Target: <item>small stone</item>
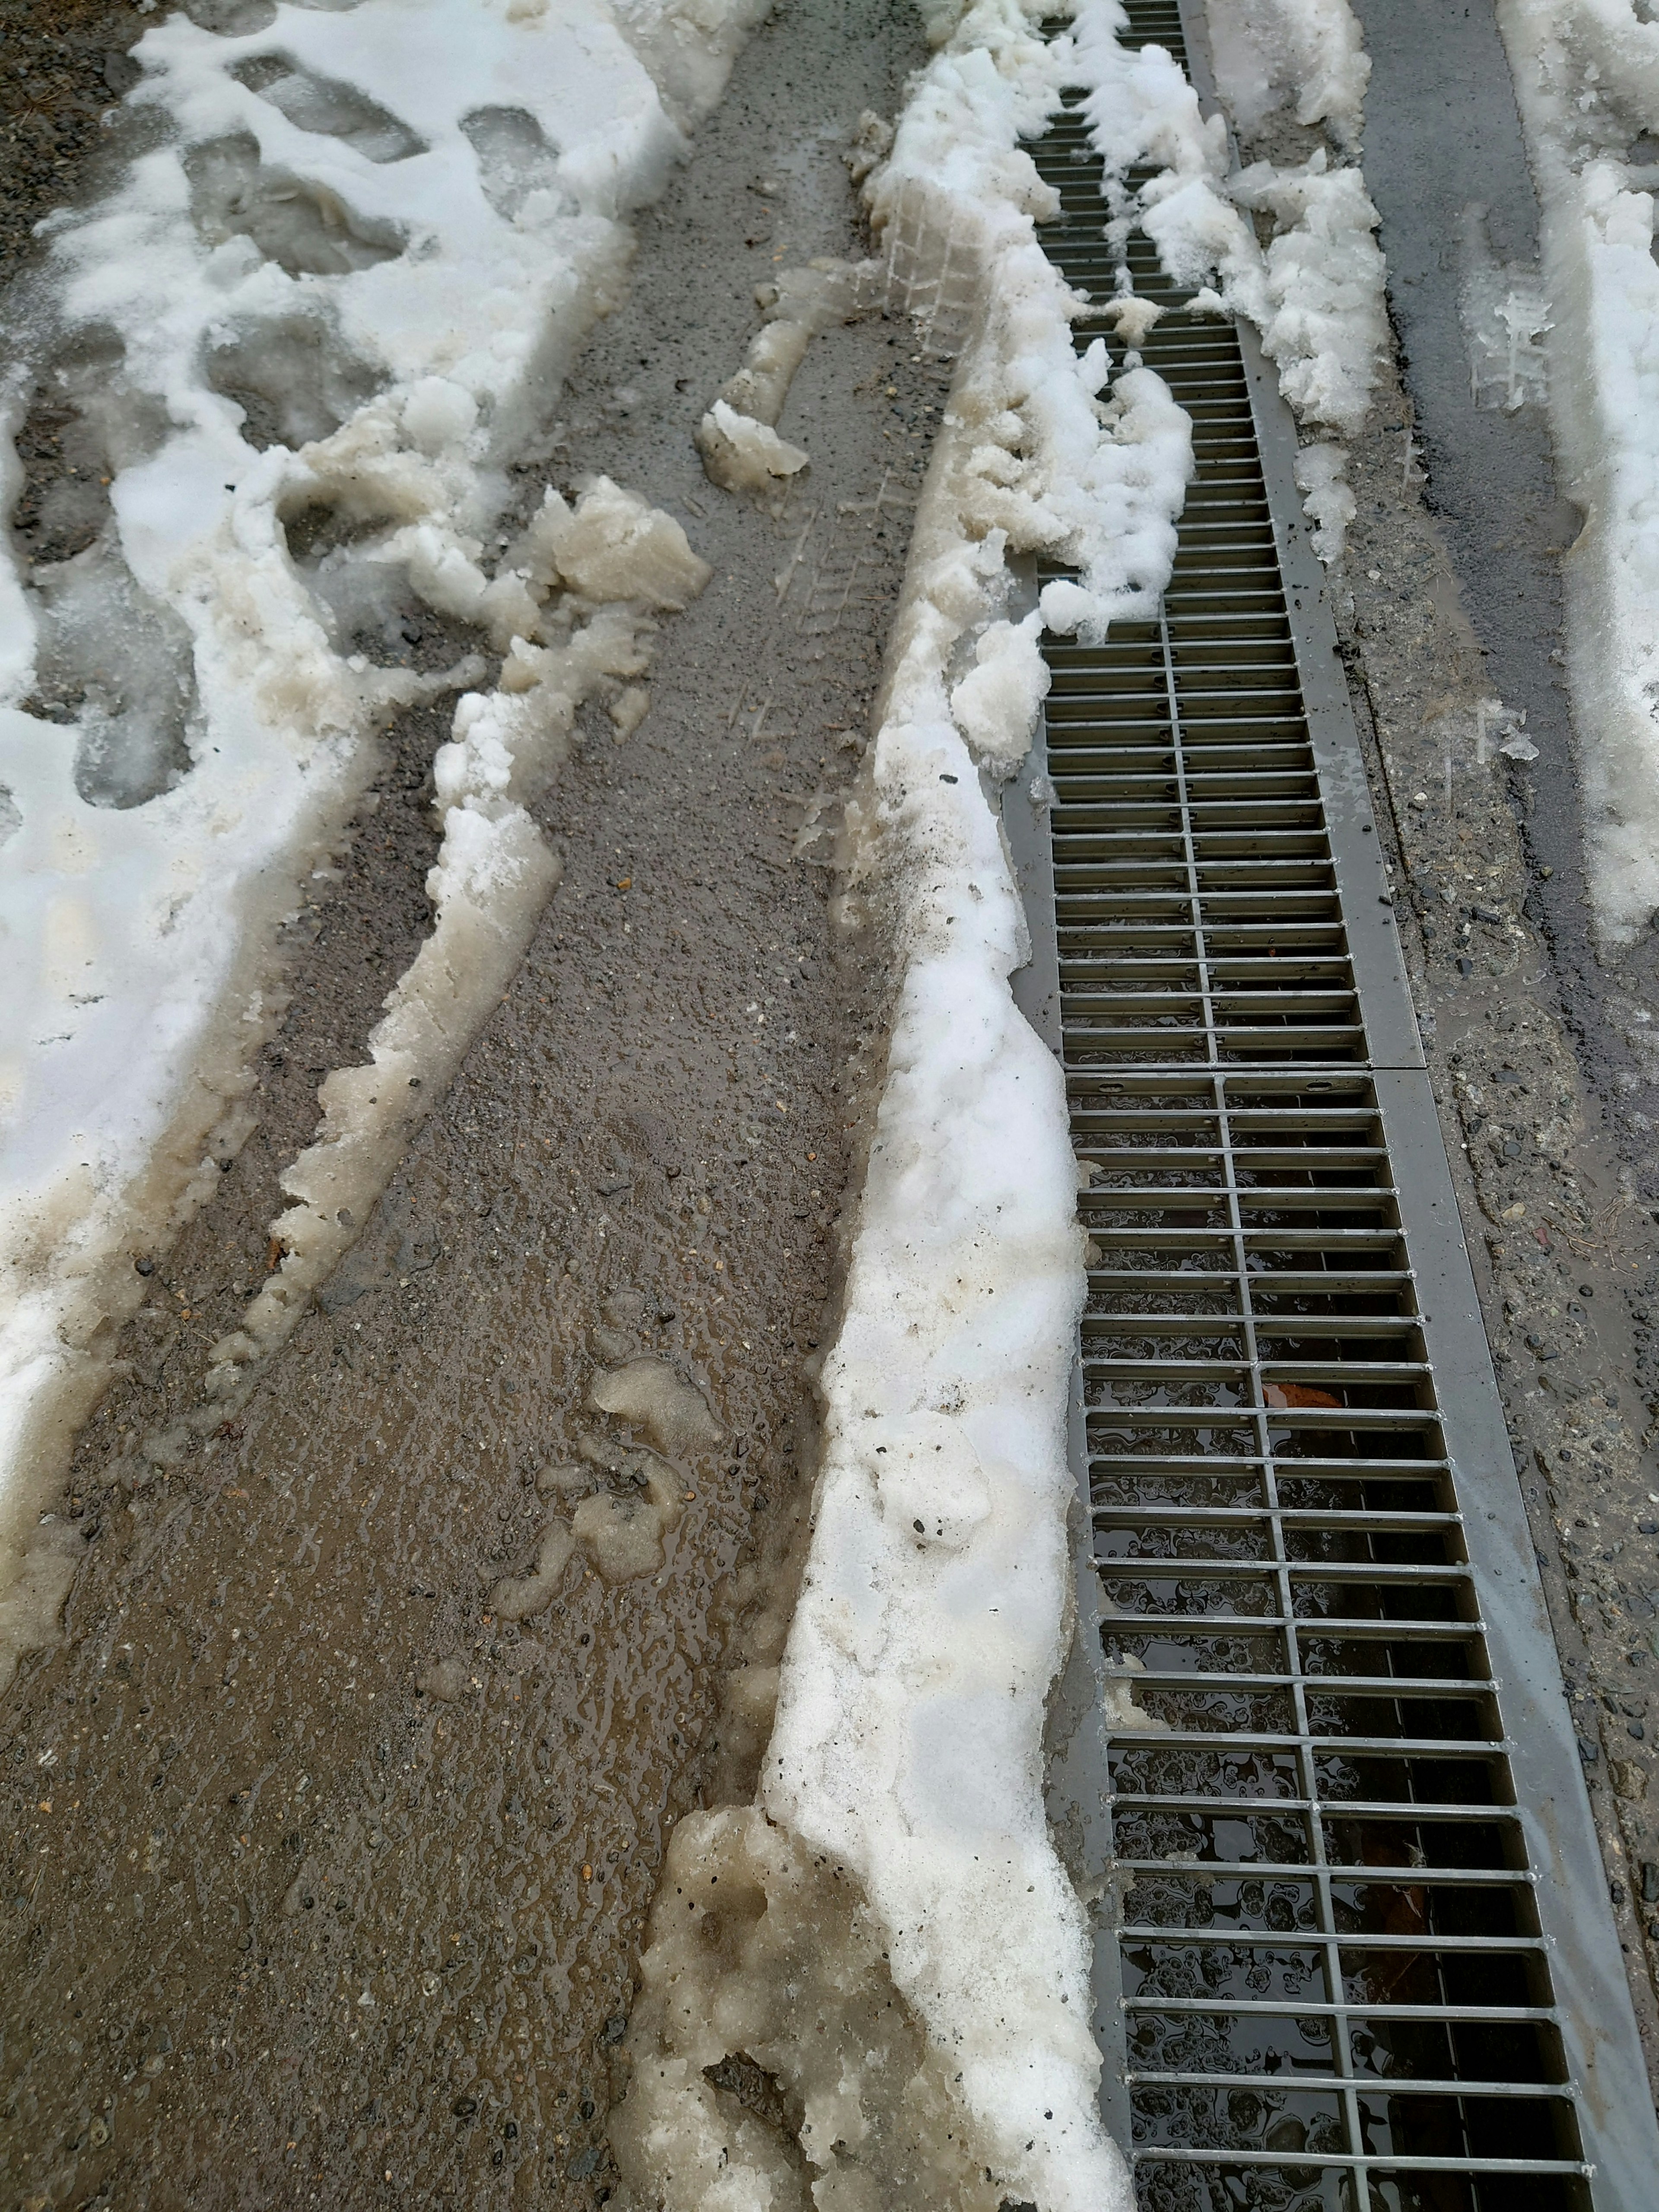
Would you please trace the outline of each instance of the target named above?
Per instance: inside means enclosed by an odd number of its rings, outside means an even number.
[[[1609,1772],[1616,1795],[1627,1801],[1638,1802],[1646,1796],[1648,1776],[1644,1766],[1636,1760],[1610,1760]]]

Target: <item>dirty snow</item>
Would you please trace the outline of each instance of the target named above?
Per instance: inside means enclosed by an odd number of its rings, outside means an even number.
[[[638,2203],[692,2208],[805,2205],[800,2170],[761,2127],[732,2128],[703,2070],[740,2051],[779,2075],[801,2100],[813,2203],[853,2203],[853,2181],[895,2202],[1102,2212],[1131,2202],[1127,2172],[1099,2120],[1085,1917],[1048,1838],[1042,1792],[1044,1700],[1064,1655],[1070,1584],[1066,1404],[1084,1277],[1066,1107],[1059,1067],[1013,1006],[1008,978],[1027,957],[1024,923],[992,794],[1027,752],[1046,683],[1041,624],[1097,639],[1114,618],[1143,615],[1167,583],[1191,459],[1190,423],[1156,374],[1132,368],[1109,386],[1105,347],[1074,351],[1069,296],[1033,234],[1055,203],[1018,143],[1039,131],[1065,85],[1115,54],[1115,0],[1090,0],[1079,38],[1041,39],[1042,0],[985,0],[939,20],[938,57],[915,83],[888,153],[865,184],[883,290],[925,333],[957,336],[962,354],[920,507],[862,795],[848,811],[848,912],[880,915],[902,951],[886,1072],[856,1224],[842,1328],[823,1376],[826,1441],[803,1588],[783,1658],[758,1807],[691,1815],[677,1828],[634,2021],[635,2086],[611,2133]],[[689,1929],[685,1901],[719,1879],[748,1936],[736,1960],[713,1961]],[[1075,571],[1044,587],[1040,614],[1019,599],[1012,558],[1042,550]],[[860,2145],[858,2174],[846,2178],[827,2147],[836,2136]],[[831,2046],[817,2032],[828,2014],[847,2023]],[[922,2033],[899,2049],[894,2023],[908,2017]]]
[[[1363,128],[1363,106],[1371,68],[1358,24],[1346,0],[1206,0],[1212,61],[1234,123],[1248,136],[1254,136],[1268,118],[1286,106],[1304,126],[1326,124],[1344,149],[1358,152]]]
[[[1659,908],[1659,269],[1653,256],[1655,188],[1659,185],[1659,27],[1628,0],[1500,0],[1498,8],[1541,210],[1542,300],[1517,283],[1516,398],[1524,400],[1537,374],[1528,354],[1541,348],[1561,488],[1584,511],[1584,526],[1564,566],[1568,676],[1584,799],[1588,890],[1595,926],[1610,947],[1630,944]]]
[[[410,1072],[430,1067],[429,1100],[514,963],[556,870],[525,805],[556,768],[576,704],[596,691],[637,718],[652,617],[697,588],[702,570],[675,526],[613,485],[505,533],[506,464],[534,453],[570,354],[626,280],[629,210],[655,192],[712,100],[762,0],[609,9],[602,0],[363,0],[355,8],[283,5],[246,35],[216,37],[174,15],[135,49],[146,74],[128,100],[155,125],[119,183],[96,205],[54,218],[46,269],[10,309],[24,360],[2,395],[9,433],[39,391],[78,410],[109,482],[92,544],[53,569],[0,561],[0,894],[12,994],[0,1066],[0,1589],[15,1584],[3,1635],[7,1652],[48,1623],[70,1570],[33,1527],[35,1503],[99,1386],[112,1329],[137,1298],[131,1254],[163,1246],[247,1132],[251,1057],[283,1006],[274,938],[374,769],[374,726],[410,701],[464,691],[441,772],[444,841],[431,880],[434,938],[395,994],[370,1066],[325,1086],[324,1139],[293,1176],[292,1260],[244,1337],[221,1348],[224,1391],[293,1313],[339,1243],[341,1193],[372,1198],[414,1118]],[[418,604],[471,624],[479,650],[434,677],[384,665],[398,617]],[[10,497],[21,479],[8,437],[1,447]]]

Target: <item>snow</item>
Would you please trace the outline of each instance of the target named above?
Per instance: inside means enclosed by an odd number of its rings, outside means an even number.
[[[1315,442],[1340,450],[1322,431],[1353,435],[1364,421],[1387,339],[1384,261],[1374,237],[1378,218],[1356,162],[1331,154],[1358,154],[1369,64],[1347,0],[1229,0],[1211,15],[1218,89],[1239,127],[1250,132],[1289,99],[1301,124],[1325,123],[1334,146],[1317,145],[1301,163],[1234,167],[1222,117],[1203,118],[1187,77],[1163,48],[1120,49],[1105,10],[1079,27],[1096,79],[1087,108],[1097,144],[1128,207],[1123,180],[1130,166],[1149,163],[1158,172],[1140,187],[1134,211],[1176,282],[1209,292],[1217,307],[1253,321],[1279,375],[1281,390]],[[1308,509],[1327,561],[1340,557],[1346,516],[1330,462],[1311,463],[1322,505]],[[1267,215],[1273,234],[1263,248],[1248,215]]]
[[[131,1255],[162,1249],[250,1127],[251,1060],[285,1004],[276,941],[375,770],[374,729],[404,704],[461,690],[454,742],[439,764],[444,809],[432,937],[394,993],[368,1068],[337,1072],[324,1087],[322,1138],[287,1178],[299,1206],[276,1225],[292,1255],[220,1363],[221,1392],[241,1387],[248,1358],[278,1339],[361,1212],[514,965],[556,872],[525,805],[557,767],[577,703],[596,691],[636,716],[653,617],[697,589],[703,572],[672,521],[603,483],[503,545],[507,464],[535,453],[571,353],[626,280],[629,210],[657,191],[762,8],[760,0],[607,9],[600,0],[363,0],[355,8],[278,7],[247,34],[219,38],[175,15],[135,49],[146,74],[127,103],[155,118],[121,179],[96,205],[54,216],[46,273],[11,308],[27,361],[0,397],[9,433],[39,389],[72,409],[94,466],[52,494],[78,500],[99,534],[55,570],[0,561],[0,915],[13,981],[0,1074],[0,1589],[22,1575],[0,1657],[46,1632],[68,1571],[34,1522],[38,1500],[103,1379],[112,1334],[143,1289]],[[425,606],[476,627],[480,649],[434,676],[387,665],[401,616]],[[13,498],[21,480],[9,439],[0,442]]]
[[[765,307],[765,319],[749,348],[744,365],[726,382],[699,427],[698,442],[710,480],[726,489],[765,490],[807,466],[808,456],[801,448],[781,439],[775,428],[795,375],[811,340],[836,321],[847,319],[884,296],[883,272],[877,263],[852,264],[825,257],[782,272],[775,283],[759,288],[757,297]]]
[[[1631,944],[1659,908],[1659,270],[1654,260],[1653,137],[1659,137],[1659,28],[1624,0],[1500,0],[1498,10],[1540,207],[1543,307],[1518,272],[1513,289],[1522,356],[1516,372],[1516,397],[1536,386],[1525,349],[1542,343],[1560,486],[1584,512],[1584,526],[1563,566],[1568,677],[1584,799],[1587,886],[1595,927],[1610,949]]]
[[[1030,950],[994,795],[1028,750],[1048,676],[1037,646],[1042,625],[1097,639],[1113,619],[1146,616],[1169,579],[1191,459],[1191,424],[1155,374],[1131,368],[1109,389],[1105,346],[1075,354],[1069,325],[1079,307],[1036,244],[1033,223],[1055,204],[1018,142],[1039,131],[1064,85],[1115,55],[1115,0],[1089,0],[1077,41],[1037,35],[1042,1],[981,0],[939,26],[939,53],[914,84],[889,153],[866,183],[889,299],[927,332],[961,331],[963,346],[921,503],[861,797],[848,808],[848,910],[879,914],[900,951],[887,1063],[854,1231],[842,1325],[822,1377],[825,1443],[802,1590],[784,1654],[758,1808],[690,1815],[677,1828],[635,2018],[635,2086],[611,2134],[637,2201],[696,2208],[805,2205],[801,2181],[761,2130],[727,2124],[702,2070],[742,2049],[801,2097],[818,2203],[839,2202],[827,2140],[860,2143],[860,2172],[898,2203],[918,2162],[966,2207],[1024,2200],[1051,2212],[1128,2207],[1131,2185],[1099,2118],[1086,1919],[1048,1838],[1042,1795],[1043,1711],[1070,1632],[1066,1398],[1084,1281],[1074,1165],[1061,1072],[1013,1004],[1008,981]],[[716,1971],[684,1922],[683,1900],[720,1881],[714,1898],[752,1930],[738,1968]],[[1014,558],[1041,551],[1076,570],[1043,588],[1040,616],[1018,604]],[[926,2039],[900,2060],[881,1987],[895,1989]],[[829,2047],[817,2033],[827,2012],[853,2022]]]
[[[1356,498],[1345,477],[1346,456],[1340,445],[1333,441],[1316,441],[1299,447],[1294,465],[1295,481],[1303,495],[1304,508],[1314,527],[1311,543],[1319,556],[1328,562],[1340,556],[1347,527],[1356,514]]]
[[[1358,150],[1363,126],[1363,103],[1371,67],[1360,28],[1346,0],[1206,0],[1212,64],[1236,124],[1247,137],[1254,137],[1270,116],[1288,105],[1301,125],[1328,125],[1344,149]]]

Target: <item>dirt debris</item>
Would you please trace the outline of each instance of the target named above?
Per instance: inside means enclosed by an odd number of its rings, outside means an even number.
[[[1381,393],[1368,434],[1354,443],[1348,471],[1358,501],[1337,597],[1345,661],[1372,761],[1372,785],[1398,887],[1402,943],[1476,1271],[1481,1301],[1650,2068],[1659,2080],[1659,1788],[1650,1796],[1659,1746],[1659,1405],[1652,1318],[1659,1307],[1659,1229],[1650,1198],[1579,1057],[1585,1042],[1553,960],[1528,827],[1535,799],[1528,759],[1500,750],[1514,732],[1498,710],[1498,680],[1466,616],[1447,543],[1428,505],[1427,472],[1411,450],[1411,400],[1396,380]]]

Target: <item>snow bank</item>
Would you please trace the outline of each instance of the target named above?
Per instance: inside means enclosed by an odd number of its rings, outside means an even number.
[[[35,395],[72,411],[88,467],[51,495],[78,501],[91,540],[69,561],[29,569],[13,544],[0,568],[0,902],[12,988],[0,1066],[0,1581],[46,1596],[10,1607],[0,1661],[46,1624],[69,1572],[33,1528],[35,1504],[101,1381],[112,1332],[137,1297],[131,1255],[163,1246],[247,1131],[250,1056],[283,1008],[275,938],[374,769],[374,726],[406,703],[469,687],[441,771],[445,839],[430,884],[436,926],[374,1041],[374,1064],[325,1085],[324,1140],[289,1179],[301,1211],[278,1226],[294,1256],[221,1363],[225,1389],[316,1279],[380,1185],[423,1096],[433,1097],[513,964],[554,872],[525,805],[556,767],[579,699],[643,672],[652,612],[682,602],[702,573],[673,524],[606,486],[510,538],[507,464],[533,452],[571,352],[626,279],[629,210],[658,190],[764,0],[606,8],[603,0],[363,0],[356,7],[276,6],[246,35],[216,37],[177,15],[141,41],[139,154],[96,206],[54,218],[47,269],[11,313],[26,361],[0,398],[13,432]],[[400,623],[424,609],[470,626],[482,648],[440,674],[398,667]],[[9,495],[22,477],[5,441]]]
[[[1653,257],[1656,137],[1659,139],[1659,27],[1627,0],[1500,0],[1498,7],[1541,210],[1542,276],[1549,317],[1517,287],[1518,340],[1542,345],[1547,359],[1549,404],[1562,487],[1585,513],[1584,526],[1565,564],[1568,674],[1584,799],[1588,888],[1597,931],[1611,947],[1630,944],[1659,908],[1659,271]]]
[[[1104,346],[1076,356],[1069,327],[1078,307],[1036,243],[1033,223],[1054,204],[1022,149],[1121,20],[1112,0],[1085,10],[1098,40],[1040,39],[1042,0],[982,0],[949,21],[866,189],[891,292],[926,329],[949,313],[964,332],[961,360],[923,493],[862,798],[849,810],[848,907],[880,919],[899,949],[897,1001],[837,1341],[823,1370],[824,1449],[803,1588],[784,1655],[758,1807],[690,1816],[675,1832],[633,2024],[634,2085],[610,2132],[637,2203],[685,2209],[806,2205],[799,2155],[724,2105],[704,2070],[744,2054],[799,2099],[812,2203],[998,2206],[1006,2199],[1096,2212],[1131,2203],[1125,2166],[1099,2122],[1086,1921],[1049,1841],[1042,1796],[1044,1700],[1063,1657],[1070,1600],[1065,1409],[1084,1280],[1074,1164],[1060,1071],[1012,1004],[1008,979],[1029,951],[994,793],[1027,751],[1047,679],[1036,616],[1015,604],[1011,556],[1048,551],[1077,572],[1045,587],[1041,614],[1054,628],[1097,638],[1115,617],[1144,616],[1168,580],[1191,458],[1190,423],[1155,374],[1132,368],[1109,389]],[[713,1904],[723,1934],[712,1949],[696,1914]]]

